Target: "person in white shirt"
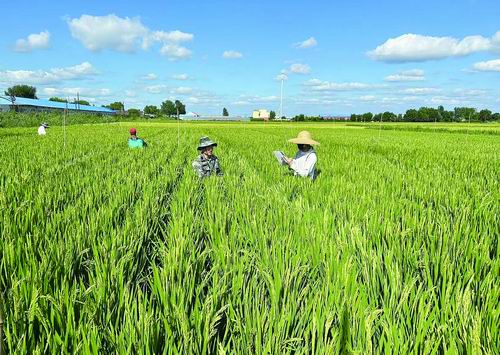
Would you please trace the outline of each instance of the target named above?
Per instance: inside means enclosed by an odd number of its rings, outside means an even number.
[[[38,131],[38,135],[46,135],[46,128],[48,128],[49,127],[47,123],[43,123],[39,126]]]
[[[312,139],[311,134],[307,131],[301,131],[296,138],[289,139],[288,142],[290,143],[297,144],[299,150],[298,151],[293,159],[287,158],[285,159],[287,164],[294,173],[295,176],[307,177],[314,179],[316,174],[315,167],[317,160],[317,156],[313,146],[320,145],[320,143]]]

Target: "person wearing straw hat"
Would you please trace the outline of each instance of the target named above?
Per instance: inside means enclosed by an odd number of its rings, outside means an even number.
[[[131,148],[143,148],[147,147],[147,143],[142,139],[137,136],[137,130],[134,128],[130,128],[129,133],[130,133],[130,137],[128,140],[128,147]]]
[[[314,180],[316,171],[315,172],[315,167],[317,160],[317,156],[313,146],[321,145],[320,143],[312,139],[310,132],[306,131],[301,131],[296,138],[289,139],[288,142],[290,143],[297,144],[298,148],[298,151],[293,159],[285,158],[285,161],[296,176],[308,177]]]
[[[205,136],[200,139],[197,149],[201,154],[193,161],[192,166],[198,176],[202,178],[214,175],[219,176],[223,176],[222,170],[219,163],[219,159],[213,154],[213,150],[218,144],[209,139],[211,138]]]
[[[46,129],[50,127],[49,126],[47,123],[44,122],[39,126],[38,131],[38,135],[46,135]]]

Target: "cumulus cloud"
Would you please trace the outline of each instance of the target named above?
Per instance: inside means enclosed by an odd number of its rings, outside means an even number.
[[[458,39],[451,37],[437,37],[408,33],[395,38],[391,38],[368,53],[369,57],[375,60],[390,62],[413,62],[442,59],[449,57],[459,57],[482,51],[494,51],[500,49],[500,31],[490,38],[477,35],[472,36],[468,36],[462,39]]]
[[[176,80],[184,81],[189,79],[189,76],[186,74],[177,74],[172,76],[173,79]]]
[[[78,93],[79,97],[97,97],[110,96],[112,93],[110,89],[104,88],[92,88],[72,87],[54,88],[52,87],[42,88],[42,93],[48,96],[59,96],[68,97],[66,96],[76,97]]]
[[[315,91],[346,91],[363,90],[377,88],[382,87],[381,85],[377,85],[357,82],[349,82],[339,83],[326,81],[322,81],[318,79],[311,79],[304,83],[310,90]]]
[[[88,62],[84,62],[74,66],[62,68],[54,68],[47,71],[39,70],[34,71],[32,70],[0,71],[0,81],[8,83],[39,84],[45,84],[69,80],[74,80],[87,78],[97,74],[97,73],[93,66]]]
[[[161,85],[155,85],[147,86],[143,89],[148,93],[153,94],[158,94],[167,91],[168,87],[165,85],[159,84]]]
[[[425,80],[425,74],[423,70],[415,69],[411,70],[409,70],[387,76],[384,80],[387,81],[393,82],[410,81],[421,81]]]
[[[174,43],[165,43],[160,50],[160,54],[161,54],[169,59],[169,60],[174,61],[190,58],[192,53],[190,50],[184,47]]]
[[[475,63],[473,66],[474,69],[478,71],[485,71],[500,72],[500,59],[495,59],[497,60],[484,61]]]
[[[428,87],[420,87],[416,88],[407,88],[402,90],[403,93],[415,95],[422,95],[433,94],[441,92],[441,89]]]
[[[152,81],[157,79],[157,75],[153,73],[148,73],[150,74],[147,74],[141,77],[142,80]]]
[[[231,50],[227,50],[229,51],[224,51],[222,57],[228,59],[238,59],[243,57],[242,53],[237,51]]]
[[[68,23],[72,36],[78,40],[88,49],[92,51],[99,51],[107,49],[114,50],[120,52],[134,52],[140,48],[146,50],[156,43],[161,43],[160,53],[172,60],[186,59],[191,57],[191,51],[178,43],[193,41],[194,35],[177,30],[168,32],[164,31],[152,31],[144,25],[142,23],[139,18],[122,18],[111,14],[104,16],[97,16],[83,15],[79,18],[69,19]]]
[[[240,95],[237,100],[238,101],[233,102],[233,105],[242,106],[248,105],[263,104],[275,102],[279,101],[279,97],[274,95],[269,96],[249,95]]]
[[[37,34],[31,34],[25,39],[17,39],[15,47],[15,51],[20,52],[29,52],[33,50],[40,49],[45,49],[49,47],[50,35],[49,31],[44,31]]]
[[[297,74],[302,74],[307,75],[305,74],[310,74],[311,70],[311,69],[308,64],[293,63],[295,64],[291,64],[290,69],[289,67],[290,72]]]
[[[173,89],[169,92],[172,94],[177,94],[184,95],[191,94],[193,91],[194,90],[190,87],[178,87]]]
[[[311,37],[301,42],[295,43],[294,46],[296,48],[300,48],[302,49],[309,48],[313,47],[317,45],[317,42],[315,38],[313,37]]]

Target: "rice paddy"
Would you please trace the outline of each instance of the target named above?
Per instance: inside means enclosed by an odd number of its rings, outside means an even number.
[[[128,150],[126,143],[130,124],[104,124],[49,128],[47,137],[38,137],[34,128],[0,129],[0,297],[0,314],[3,320],[3,350],[7,353],[172,353],[315,354],[498,353],[500,341],[499,221],[500,199],[500,125],[490,125],[487,131],[462,128],[432,130],[370,129],[339,124],[299,124],[133,123],[149,146],[146,150]],[[279,149],[292,156],[297,148],[285,142],[305,128],[322,144],[317,150],[319,175],[315,182],[294,177],[275,161],[271,151]],[[215,151],[221,162],[224,177],[199,180],[191,169],[199,137],[205,135],[219,143]]]

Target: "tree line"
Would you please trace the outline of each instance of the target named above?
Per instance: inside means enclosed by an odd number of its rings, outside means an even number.
[[[445,110],[443,106],[438,106],[438,108],[426,107],[421,107],[418,109],[409,109],[403,114],[398,114],[388,111],[381,113],[374,114],[370,112],[362,114],[351,114],[350,121],[359,122],[445,122],[457,122],[468,121],[483,122],[496,121],[500,120],[500,113],[494,113],[487,109],[478,110],[470,107],[456,107],[451,111]]]

